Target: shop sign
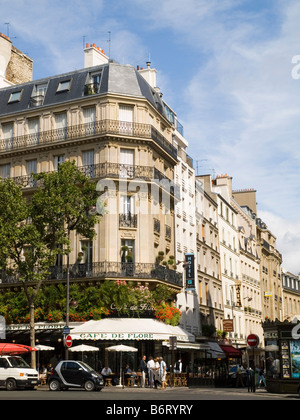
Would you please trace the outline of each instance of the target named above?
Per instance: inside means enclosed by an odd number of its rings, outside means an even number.
[[[275,329],[274,331],[265,331],[264,333],[264,337],[267,339],[277,339],[278,337],[278,333]]]
[[[226,332],[234,332],[233,319],[223,319],[223,331]]]
[[[48,323],[35,323],[35,330],[61,330],[64,326],[65,325],[62,321],[62,323],[56,323],[52,324]],[[11,324],[6,326],[6,331],[23,331],[30,330],[30,324]]]
[[[151,340],[155,339],[154,334],[148,333],[83,333],[79,335],[81,339],[105,340],[120,340],[118,339],[128,340],[132,339],[133,340]]]
[[[177,348],[177,337],[175,336],[170,336],[169,339],[169,346],[170,350],[176,350]]]
[[[188,253],[186,254],[185,255],[186,277],[186,290],[195,290],[195,277],[194,258],[194,254],[192,253]]]

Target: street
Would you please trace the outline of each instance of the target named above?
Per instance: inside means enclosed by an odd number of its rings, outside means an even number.
[[[255,393],[248,393],[247,388],[190,388],[184,387],[168,388],[164,390],[158,389],[130,388],[105,387],[101,392],[89,392],[82,390],[73,390],[53,392],[49,391],[48,387],[45,386],[33,391],[19,390],[10,392],[3,389],[0,390],[0,400],[12,401],[13,400],[53,400],[69,400],[110,401],[136,401],[134,402],[143,401],[153,404],[160,401],[169,404],[183,404],[189,401],[237,400],[256,401],[262,400],[266,401],[279,400],[283,401],[292,400],[296,401],[300,398],[295,394],[271,394],[262,389],[258,389]]]

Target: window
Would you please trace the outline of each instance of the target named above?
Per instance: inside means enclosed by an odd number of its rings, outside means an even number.
[[[94,72],[89,74],[86,85],[85,86],[85,90],[84,92],[85,96],[91,95],[99,93],[100,87],[101,76],[101,72],[97,71],[99,72]]]
[[[127,227],[136,228],[137,226],[137,216],[135,213],[135,197],[133,196],[124,196],[124,195],[120,197],[121,199],[120,207],[119,224],[120,227]]]
[[[122,263],[126,263],[125,262],[129,263],[133,263],[134,261],[134,252],[135,254],[134,240],[130,240],[124,239],[125,240],[121,240],[121,252],[122,250],[121,259]]]
[[[64,112],[55,115],[55,126],[57,130],[57,140],[64,139],[65,139],[67,132],[67,116],[66,112]]]
[[[26,164],[27,176],[29,177],[28,182],[28,187],[33,187],[36,185],[36,181],[33,179],[32,174],[36,174],[37,172],[37,161],[35,158],[34,160],[30,160],[26,162]]]
[[[0,166],[0,178],[5,179],[5,178],[9,178],[10,177],[11,165],[9,162],[8,164],[4,164]]]
[[[93,261],[93,242],[89,240],[83,240],[80,242],[81,248],[81,258],[80,263],[82,263],[88,265],[90,268]]]
[[[124,105],[119,105],[119,127],[120,133],[127,134],[132,134],[133,130],[133,108],[132,106]]]
[[[82,162],[84,169],[84,173],[88,176],[92,178],[94,177],[94,150],[90,150],[88,151],[84,151],[82,154]]]
[[[67,80],[59,82],[58,87],[56,92],[58,93],[62,92],[69,91],[71,86],[71,79]]]
[[[2,131],[4,143],[4,148],[5,150],[9,150],[12,149],[13,145],[13,127],[14,129],[13,123],[2,124]]]
[[[30,104],[31,107],[39,106],[43,104],[43,103],[47,88],[47,83],[42,83],[44,84],[38,84],[34,86],[32,93]]]
[[[18,91],[14,92],[11,93],[9,98],[8,103],[13,103],[18,102],[20,101],[22,96],[23,90]]]
[[[134,176],[134,150],[132,149],[127,149],[121,148],[120,151],[120,177],[129,178],[133,178]]]
[[[39,142],[39,131],[40,123],[39,118],[33,118],[28,120],[28,131],[29,137],[28,135],[29,145],[37,145]]]
[[[58,155],[54,157],[54,170],[57,171],[60,164],[62,164],[65,160],[65,155]]]
[[[85,130],[85,135],[94,134],[95,132],[96,111],[95,107],[89,107],[83,109],[84,131]]]

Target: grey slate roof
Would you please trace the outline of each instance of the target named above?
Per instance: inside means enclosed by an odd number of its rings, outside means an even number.
[[[121,65],[117,63],[111,62],[100,66],[83,69],[30,82],[0,89],[0,116],[22,112],[29,109],[31,99],[35,85],[47,83],[48,85],[43,104],[38,107],[40,108],[75,100],[84,97],[84,89],[85,85],[88,81],[89,73],[102,70],[99,95],[110,93],[136,97],[145,97],[166,119],[167,117],[163,102],[160,96],[146,81],[138,72],[134,67],[127,65]],[[64,81],[72,79],[70,90],[62,92],[57,92],[57,88],[60,82]],[[11,93],[20,91],[23,90],[20,102],[8,103]]]

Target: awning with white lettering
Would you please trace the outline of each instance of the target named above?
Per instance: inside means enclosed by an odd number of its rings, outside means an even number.
[[[178,326],[174,327],[157,320],[148,318],[107,318],[97,321],[92,320],[70,330],[70,334],[73,340],[169,340],[169,336],[176,336],[178,341],[187,342],[195,342],[195,336]]]

